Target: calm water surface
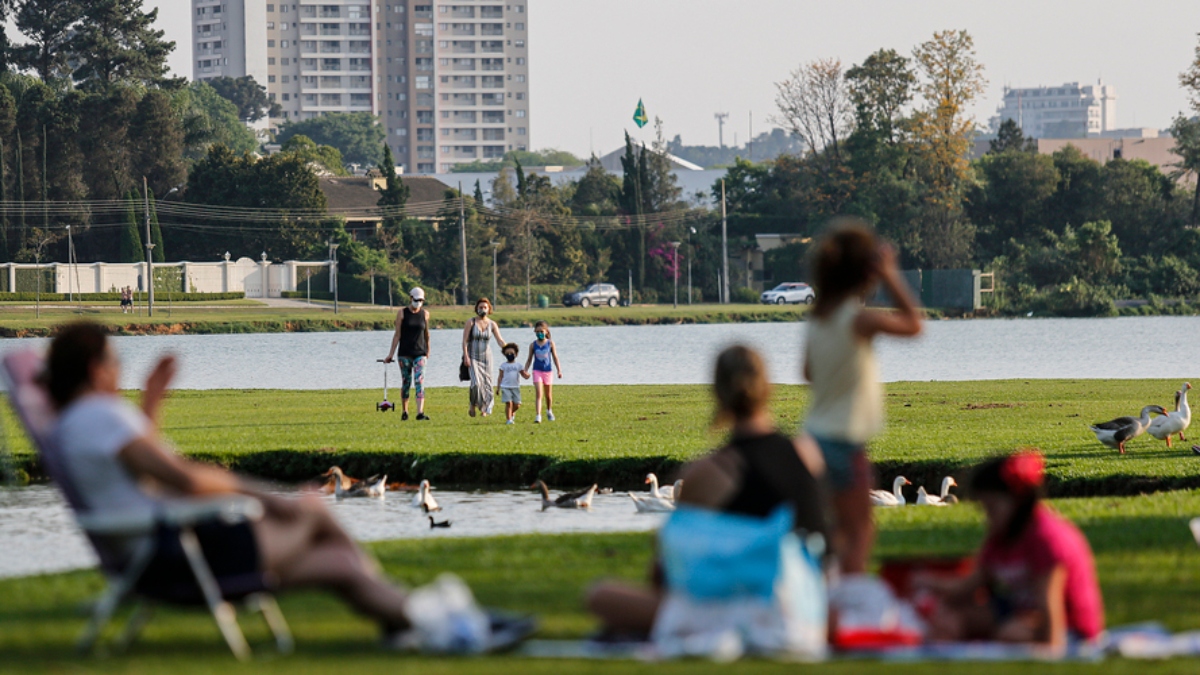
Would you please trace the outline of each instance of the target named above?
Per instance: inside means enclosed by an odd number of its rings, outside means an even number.
[[[430,529],[426,515],[410,506],[412,493],[389,493],[385,499],[326,499],[335,516],[356,540],[364,541],[442,537],[467,537],[511,534],[645,531],[657,528],[664,517],[660,514],[638,514],[627,493],[595,496],[591,510],[540,509],[540,497],[530,491],[466,492],[434,490],[434,496],[443,510],[432,515],[439,521],[451,520],[451,528]],[[40,485],[0,490],[0,578],[55,572],[93,566],[97,560],[53,486]]]
[[[924,336],[914,340],[880,339],[878,352],[885,381],[1069,378],[1178,378],[1198,376],[1189,358],[1200,344],[1200,317],[1131,317],[1103,319],[1040,319],[937,321],[927,323]],[[381,387],[384,367],[375,361],[386,355],[392,334],[387,332],[117,337],[114,341],[126,365],[124,386],[137,387],[158,355],[171,352],[182,359],[177,387],[190,389],[255,388],[306,389]],[[729,344],[742,341],[764,352],[775,383],[799,383],[804,332],[802,323],[739,324],[557,328],[552,330],[565,374],[562,384],[690,384],[707,382],[715,353]],[[432,333],[431,356],[426,375],[427,386],[458,386],[457,373],[461,350],[461,330],[440,330]],[[522,361],[533,336],[529,328],[504,329],[504,338],[522,345]],[[46,342],[42,340],[0,339],[0,352]],[[390,384],[398,386],[398,370],[392,365]]]

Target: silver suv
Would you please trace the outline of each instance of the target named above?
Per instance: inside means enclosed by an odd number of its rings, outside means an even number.
[[[564,295],[562,301],[563,305],[568,307],[577,305],[584,308],[592,306],[606,305],[610,307],[616,307],[620,301],[620,293],[615,285],[604,283],[594,283]]]
[[[815,292],[808,284],[796,282],[789,282],[780,284],[776,287],[761,294],[761,302],[765,304],[776,304],[795,303],[812,304],[815,298]]]

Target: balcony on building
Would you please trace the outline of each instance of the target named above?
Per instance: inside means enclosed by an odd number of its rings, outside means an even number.
[[[488,146],[484,145],[482,149],[482,155],[484,159],[489,159],[502,158],[505,153],[505,148],[503,145],[495,146]]]
[[[340,59],[322,59],[321,68],[322,71],[341,71],[342,69]]]
[[[433,58],[423,58],[419,57],[414,59],[414,67],[416,71],[432,72],[434,68]]]
[[[474,24],[455,23],[451,25],[450,34],[456,36],[476,36],[476,28]]]
[[[348,43],[349,53],[356,54],[370,54],[371,50],[371,46],[370,41],[352,41]]]
[[[504,111],[481,111],[481,122],[484,124],[504,124],[506,123]],[[501,99],[498,105],[503,105],[503,100]]]
[[[371,28],[369,23],[359,23],[357,24],[349,24],[349,29],[348,34],[351,36],[365,37],[371,35]]]
[[[452,5],[450,11],[451,18],[475,18],[475,7],[462,5]]]
[[[473,76],[454,76],[450,78],[450,84],[453,88],[460,89],[472,89],[476,87],[476,78]]]
[[[481,106],[503,106],[505,103],[504,94],[481,94]]]
[[[480,34],[484,36],[503,36],[503,24],[495,23],[497,24],[480,24]]]
[[[353,108],[371,108],[372,103],[370,94],[350,94],[350,106]]]
[[[469,53],[471,54],[476,53],[475,41],[452,41],[452,53]]]
[[[354,72],[371,72],[370,60],[361,58],[351,58],[349,61],[348,70]]]
[[[327,54],[340,54],[342,50],[340,41],[322,41],[320,44],[320,53]]]
[[[495,59],[485,58],[481,60],[481,69],[484,71],[504,71],[504,64],[503,59]]]
[[[451,122],[457,124],[475,124],[477,119],[476,111],[456,111],[452,113]]]
[[[456,58],[452,60],[452,69],[456,71],[473,71],[477,68],[475,66],[476,60],[472,58]]]
[[[325,36],[341,36],[341,25],[339,24],[322,23],[320,26],[320,35]]]
[[[433,5],[414,5],[412,15],[413,13],[414,18],[421,19],[433,19]]]
[[[474,159],[478,157],[478,152],[476,146],[453,146],[451,156],[456,159]]]
[[[464,94],[456,93],[451,96],[449,103],[453,106],[477,106],[477,96],[474,94]]]
[[[482,141],[503,141],[505,138],[505,129],[486,128],[481,130],[482,132]]]
[[[342,18],[341,8],[337,6],[321,6],[319,13],[320,18]]]
[[[504,89],[504,81],[503,76],[483,76],[481,79],[481,87],[485,89]]]
[[[480,7],[480,18],[485,19],[503,19],[503,7],[498,5],[495,6],[484,6]]]
[[[455,141],[477,141],[477,134],[475,129],[454,129],[450,138]]]
[[[484,53],[503,53],[504,49],[503,41],[480,41],[480,50]]]

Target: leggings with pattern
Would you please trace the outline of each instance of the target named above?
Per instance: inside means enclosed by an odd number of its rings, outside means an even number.
[[[399,357],[399,365],[402,376],[402,388],[401,395],[403,400],[409,399],[409,393],[415,382],[415,397],[419,400],[424,400],[424,373],[427,357]]]

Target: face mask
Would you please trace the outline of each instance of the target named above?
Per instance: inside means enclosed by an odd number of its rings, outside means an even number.
[[[411,307],[415,310],[420,308],[423,303],[422,301],[417,301],[415,300],[411,302]]]
[[[546,336],[547,335],[543,332],[537,332],[535,335],[538,340],[544,340]]]
[[[488,312],[486,307],[481,307],[476,309],[477,315],[481,317],[483,317],[487,316]]]
[[[508,353],[504,355],[506,356],[506,357],[509,362],[514,362],[517,355],[512,353]]]

